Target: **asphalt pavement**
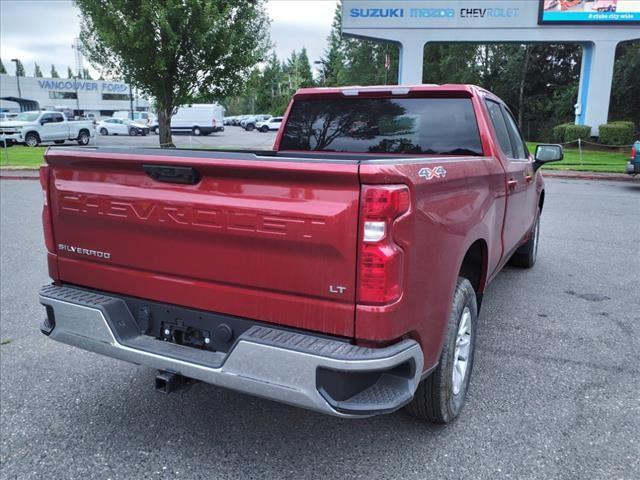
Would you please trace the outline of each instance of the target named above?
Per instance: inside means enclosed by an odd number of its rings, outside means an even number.
[[[39,287],[48,282],[40,220],[42,195],[37,181],[0,181],[1,220],[0,421],[0,476],[4,479],[282,479],[461,479],[638,479],[640,470],[640,185],[628,183],[548,179],[538,263],[531,271],[507,268],[487,290],[479,322],[478,348],[468,402],[460,418],[447,428],[419,422],[403,412],[362,420],[341,420],[203,384],[166,396],[153,391],[154,370],[113,360],[48,340],[37,330],[45,312],[36,299]]]
[[[197,136],[182,134],[173,134],[172,138],[176,147],[181,148],[230,148],[263,149],[271,149],[275,140],[276,132],[261,132],[255,131],[247,132],[243,128],[234,126],[226,126],[224,132],[218,132],[203,136]],[[159,136],[151,133],[145,136],[134,136],[112,135],[105,136],[98,134],[92,139],[91,145],[115,147],[159,147]]]

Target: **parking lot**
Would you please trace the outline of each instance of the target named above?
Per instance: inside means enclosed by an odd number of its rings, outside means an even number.
[[[45,312],[36,299],[39,287],[48,282],[40,221],[41,191],[37,181],[4,180],[0,183],[2,272],[0,339],[1,477],[7,479],[278,478],[415,478],[497,478],[636,479],[640,470],[640,294],[638,289],[640,184],[579,181],[549,179],[538,263],[530,272],[507,267],[486,293],[481,316],[475,369],[467,405],[460,418],[450,427],[438,427],[418,422],[403,412],[364,420],[341,420],[202,384],[168,396],[154,392],[152,370],[92,354],[48,340],[37,330]],[[216,142],[225,140],[226,133],[197,140]],[[266,142],[266,134],[237,132]],[[134,142],[146,139],[118,137],[117,142]]]
[[[204,136],[173,134],[173,143],[180,148],[224,148],[229,147],[236,148],[240,147],[250,149],[271,149],[277,132],[268,132],[264,133],[256,131],[247,132],[243,128],[234,126],[226,126],[224,132],[219,132]],[[113,135],[105,136],[98,134],[92,140],[91,145],[125,147],[159,147],[159,136],[152,133],[145,136],[131,136]]]

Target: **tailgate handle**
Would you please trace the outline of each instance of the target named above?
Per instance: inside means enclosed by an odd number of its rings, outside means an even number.
[[[193,185],[199,182],[200,178],[199,172],[192,167],[176,166],[153,165],[145,164],[143,168],[147,175],[156,181],[168,183],[189,184]]]

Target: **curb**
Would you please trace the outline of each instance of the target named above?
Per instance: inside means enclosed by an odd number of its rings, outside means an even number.
[[[545,178],[562,178],[566,179],[589,180],[619,181],[628,182],[640,182],[640,176],[632,176],[627,174],[605,173],[588,172],[568,171],[561,171],[543,170],[542,173]]]
[[[0,180],[39,180],[39,170],[20,170],[4,169],[0,171]]]

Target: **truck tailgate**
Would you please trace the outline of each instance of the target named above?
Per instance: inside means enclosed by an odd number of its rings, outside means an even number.
[[[94,150],[55,149],[48,149],[45,158],[50,167],[49,193],[59,281],[142,298],[349,337],[354,335],[354,322],[359,186],[357,164],[260,157],[247,153],[174,151],[163,152],[135,151],[130,153]],[[157,181],[145,171],[145,165],[168,168],[163,174],[173,174],[177,167],[192,168],[201,179],[194,184]]]

